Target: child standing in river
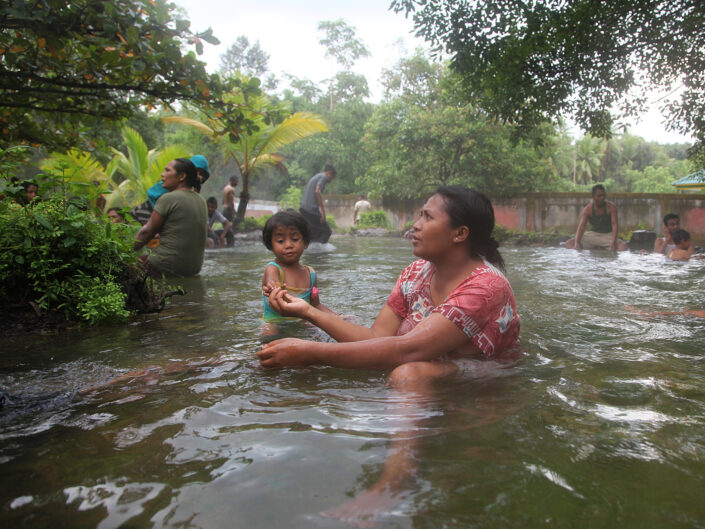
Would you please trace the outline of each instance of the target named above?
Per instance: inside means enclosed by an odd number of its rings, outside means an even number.
[[[274,322],[290,319],[296,319],[282,316],[272,309],[268,301],[268,296],[274,288],[283,286],[289,294],[303,299],[315,307],[330,312],[325,306],[320,303],[319,294],[316,282],[316,273],[313,268],[300,264],[300,259],[310,240],[308,225],[305,218],[299,213],[293,210],[284,210],[273,215],[266,223],[263,229],[263,241],[266,247],[274,253],[275,259],[269,263],[265,269],[262,280],[262,288],[264,311],[263,317],[265,324],[263,335],[277,334],[278,330]]]

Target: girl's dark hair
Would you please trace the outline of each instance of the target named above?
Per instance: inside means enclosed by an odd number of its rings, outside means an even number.
[[[451,227],[456,228],[465,225],[469,230],[468,243],[471,256],[484,258],[499,269],[504,270],[504,261],[498,250],[499,244],[492,236],[495,223],[494,210],[490,200],[481,192],[461,186],[441,186],[433,193],[443,197],[445,204],[445,209],[450,219]]]
[[[268,219],[265,224],[262,232],[264,245],[270,250],[273,250],[272,241],[271,243],[274,230],[277,226],[292,227],[297,229],[301,234],[306,246],[310,243],[310,237],[308,223],[302,214],[292,209],[287,209],[278,212]]]
[[[673,242],[677,245],[684,241],[690,240],[691,237],[688,231],[682,229],[678,229],[673,233],[672,238]]]
[[[195,166],[189,159],[183,158],[175,158],[174,161],[174,167],[178,174],[184,173],[186,176],[185,182],[189,188],[196,187],[199,183],[197,171]]]

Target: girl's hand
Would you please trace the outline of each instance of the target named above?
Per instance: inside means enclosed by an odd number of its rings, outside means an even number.
[[[257,353],[260,363],[264,367],[274,368],[300,366],[307,366],[314,363],[314,356],[311,351],[312,347],[316,344],[304,340],[291,338],[277,340],[263,345],[261,350]]]
[[[284,287],[275,287],[270,293],[268,299],[270,307],[283,316],[296,317],[305,319],[306,315],[312,306],[304,300],[291,295],[286,291]]]
[[[270,280],[263,284],[262,290],[262,294],[265,296],[269,296],[272,291],[276,288],[276,283],[274,280]],[[282,286],[285,287],[285,285]]]

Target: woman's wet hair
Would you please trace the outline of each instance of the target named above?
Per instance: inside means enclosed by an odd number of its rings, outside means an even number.
[[[451,227],[456,228],[464,225],[469,229],[468,242],[471,255],[484,258],[499,269],[504,270],[504,261],[498,250],[499,244],[492,236],[495,224],[494,210],[490,200],[481,192],[461,186],[440,186],[434,193],[444,198],[445,210],[450,219]]]
[[[270,251],[273,250],[272,241],[273,232],[277,226],[290,227],[296,228],[301,234],[306,246],[310,243],[310,237],[308,223],[302,214],[292,209],[286,209],[276,213],[266,221],[263,230],[263,241],[265,245]]]
[[[175,158],[174,161],[174,168],[178,174],[185,174],[186,176],[185,182],[188,187],[192,188],[198,185],[199,181],[197,171],[195,166],[189,159],[183,158]]]
[[[687,231],[683,229],[678,229],[673,233],[672,238],[673,242],[677,245],[684,241],[690,240],[691,238],[690,233]]]

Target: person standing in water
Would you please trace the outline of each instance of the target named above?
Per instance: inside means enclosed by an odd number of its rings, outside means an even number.
[[[390,370],[388,382],[405,397],[397,401],[406,427],[395,435],[380,478],[367,490],[345,504],[323,514],[366,528],[375,515],[386,511],[399,500],[399,494],[416,471],[416,454],[422,413],[416,408],[420,396],[432,396],[434,382],[455,377],[467,377],[516,364],[520,354],[518,343],[520,322],[512,289],[502,272],[504,263],[492,234],[495,221],[492,203],[483,193],[458,186],[440,187],[427,201],[413,227],[413,253],[419,258],[404,270],[371,328],[360,326],[289,295],[285,288],[275,287],[268,296],[269,305],[281,315],[302,318],[321,328],[339,343],[317,342],[289,338],[266,343],[258,353],[261,365],[270,368],[322,365],[344,368]]]
[[[196,168],[190,160],[183,158],[178,158],[168,163],[161,176],[161,183],[167,192],[159,198],[147,222],[135,236],[134,249],[140,249],[159,232],[161,243],[143,259],[151,276],[158,277],[165,275],[171,277],[187,277],[197,275],[202,267],[208,227],[207,207],[205,201],[194,189],[199,181]]]
[[[605,249],[623,251],[628,249],[627,243],[617,237],[618,225],[617,210],[615,204],[606,200],[606,192],[603,184],[597,184],[592,187],[592,200],[590,204],[586,205],[582,212],[575,238],[567,240],[564,247],[572,249]],[[590,229],[586,231],[588,224]]]
[[[223,188],[222,193],[223,214],[228,221],[233,222],[236,213],[235,206],[235,188],[238,184],[239,180],[237,176],[231,176],[229,179],[229,183]]]
[[[301,198],[300,211],[310,226],[311,242],[327,243],[332,233],[332,231],[326,220],[326,215],[324,203],[322,197],[322,193],[328,183],[334,179],[336,175],[336,170],[333,165],[329,164],[324,167],[324,171],[315,175],[309,180]]]

